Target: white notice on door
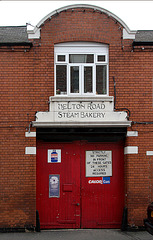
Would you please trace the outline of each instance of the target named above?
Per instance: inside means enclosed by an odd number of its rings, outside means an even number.
[[[95,177],[108,176],[112,176],[112,151],[94,150],[92,151],[86,151],[86,177]]]

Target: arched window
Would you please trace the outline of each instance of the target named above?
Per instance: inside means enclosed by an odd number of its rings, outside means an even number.
[[[108,45],[98,43],[82,42],[70,42],[66,43],[56,44],[54,49],[55,53],[55,96],[61,95],[74,96],[96,96],[103,95],[108,96]]]

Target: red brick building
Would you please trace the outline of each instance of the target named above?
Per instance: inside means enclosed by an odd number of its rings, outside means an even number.
[[[153,196],[152,186],[153,182],[153,123],[152,119],[153,109],[152,90],[153,66],[153,31],[131,31],[124,22],[112,13],[99,7],[81,4],[64,7],[49,14],[40,21],[33,31],[27,31],[26,26],[18,27],[0,27],[0,82],[1,92],[0,150],[1,162],[1,195],[0,228],[23,228],[36,226],[36,210],[38,210],[41,228],[120,228],[122,221],[123,209],[128,208],[128,226],[143,226],[143,220],[146,216],[146,210],[148,203],[152,202]]]

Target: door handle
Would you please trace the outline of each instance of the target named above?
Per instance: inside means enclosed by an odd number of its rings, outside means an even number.
[[[73,205],[80,206],[80,203],[72,203]]]

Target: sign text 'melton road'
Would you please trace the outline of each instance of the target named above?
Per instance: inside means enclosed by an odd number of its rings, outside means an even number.
[[[91,103],[93,102],[87,103],[80,103],[82,102],[78,103],[68,102],[66,103],[58,103],[58,107],[57,105],[58,110],[63,110],[61,111],[66,110],[90,110],[88,111],[93,110],[104,110],[105,108],[105,104],[103,103]]]

